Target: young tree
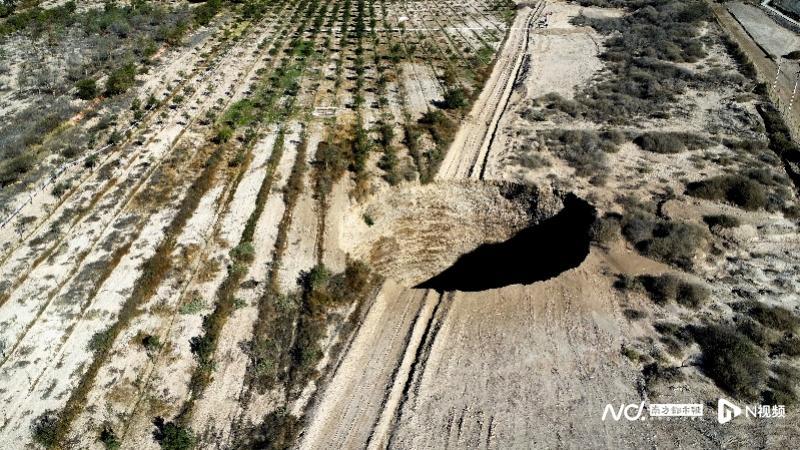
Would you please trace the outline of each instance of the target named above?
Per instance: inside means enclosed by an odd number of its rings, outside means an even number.
[[[96,97],[98,95],[96,81],[91,78],[87,78],[81,80],[76,83],[77,93],[76,91],[76,96],[81,99],[86,100],[90,100]]]

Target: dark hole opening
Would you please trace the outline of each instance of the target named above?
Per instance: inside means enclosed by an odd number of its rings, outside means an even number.
[[[529,284],[554,277],[565,271],[578,266],[588,256],[590,245],[590,228],[596,217],[596,210],[587,202],[570,193],[565,199],[563,209],[554,216],[519,232],[503,243],[484,244],[471,252],[463,255],[450,267],[415,287],[440,291],[479,291],[498,288],[514,284]]]

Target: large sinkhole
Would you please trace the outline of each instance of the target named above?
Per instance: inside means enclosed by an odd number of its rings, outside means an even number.
[[[366,261],[378,272],[386,277],[406,286],[448,291],[478,291],[516,284],[528,284],[550,278],[581,263],[589,253],[589,230],[596,213],[593,207],[573,194],[561,195],[532,186],[500,182],[466,182],[445,182],[386,190],[367,203],[356,208],[345,217],[341,232],[342,248],[353,257]]]
[[[440,273],[416,286],[420,288],[434,289],[438,291],[479,291],[503,287],[514,284],[529,284],[551,278],[566,270],[576,267],[585,259],[589,252],[589,229],[595,218],[595,210],[587,202],[569,194],[565,199],[563,209],[554,216],[532,225],[520,231],[504,242],[481,245],[476,249],[458,258],[454,264]]]

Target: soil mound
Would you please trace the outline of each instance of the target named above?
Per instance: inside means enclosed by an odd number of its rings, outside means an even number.
[[[437,273],[442,275],[463,256],[471,266],[467,273],[476,274],[484,268],[498,264],[497,260],[489,259],[481,261],[485,257],[504,259],[519,246],[520,253],[514,257],[521,258],[527,253],[528,264],[520,268],[530,267],[530,261],[539,257],[544,261],[550,258],[550,250],[534,250],[540,241],[554,238],[553,233],[567,221],[578,219],[586,221],[588,204],[572,196],[562,199],[559,195],[531,186],[510,183],[464,181],[460,182],[439,182],[421,186],[404,187],[383,192],[367,203],[354,208],[344,219],[341,240],[344,250],[353,257],[367,262],[379,273],[403,285],[411,287],[433,281]],[[582,254],[584,240],[588,251],[588,241],[582,235],[575,244],[574,254]],[[544,231],[525,231],[540,223],[544,225]],[[534,278],[539,279],[546,271],[542,268],[536,268]],[[485,253],[487,244],[500,244],[489,252]],[[568,211],[558,215],[566,204],[572,205]],[[455,272],[449,272],[443,280],[450,280]],[[565,259],[562,265],[575,263]],[[569,225],[583,230],[583,225]],[[566,240],[572,243],[573,236],[567,236]],[[496,275],[489,273],[486,278]]]

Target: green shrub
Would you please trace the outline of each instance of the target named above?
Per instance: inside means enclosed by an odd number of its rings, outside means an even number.
[[[2,0],[0,3],[0,18],[4,18],[9,16],[15,11],[17,4],[17,0]]]
[[[207,25],[211,20],[218,12],[221,8],[222,4],[222,0],[208,0],[195,8],[193,13],[194,17],[194,21],[199,25]]]
[[[57,443],[57,431],[59,427],[59,420],[54,410],[47,410],[31,422],[31,431],[34,441],[46,448],[53,448]]]
[[[179,312],[184,315],[195,314],[199,312],[205,308],[205,304],[202,298],[198,297],[193,298],[193,299],[181,306]]]
[[[218,128],[215,138],[214,136],[214,143],[220,144],[228,142],[233,136],[234,131],[229,125],[223,125]]]
[[[51,191],[52,195],[59,198],[65,194],[70,188],[70,187],[69,183],[63,182],[57,182],[53,187]]]
[[[148,353],[154,352],[160,349],[163,345],[161,342],[159,337],[155,335],[150,335],[148,334],[142,338],[141,344]]]
[[[88,350],[95,352],[105,351],[109,349],[113,343],[110,333],[108,329],[96,332],[90,339],[88,343]]]
[[[79,98],[85,100],[90,100],[94,98],[98,95],[98,91],[95,79],[90,78],[86,78],[78,81],[75,86],[77,90],[76,95]]]
[[[745,400],[752,400],[757,398],[761,388],[766,381],[767,371],[762,354],[756,346],[746,337],[729,325],[709,325],[707,326],[694,328],[692,334],[702,350],[701,369],[721,388],[739,398]]]
[[[111,72],[106,81],[106,93],[109,95],[118,95],[123,93],[132,87],[135,81],[136,71],[136,66],[132,63],[128,63],[123,66]]]
[[[90,169],[96,167],[99,162],[99,157],[95,154],[88,156],[84,161],[84,167]]]
[[[458,109],[462,108],[467,105],[467,96],[462,88],[450,88],[444,95],[442,106],[447,109]]]
[[[242,242],[230,251],[230,254],[233,259],[237,261],[252,262],[254,258],[255,254],[255,250],[251,242]]]
[[[110,424],[109,423],[105,423],[99,437],[100,442],[103,444],[106,450],[117,450],[121,447],[121,443]]]
[[[166,422],[162,417],[158,417],[153,421],[156,428],[153,434],[154,439],[159,443],[162,449],[167,450],[188,450],[194,448],[196,440],[191,431],[187,428],[176,424],[172,422]]]

